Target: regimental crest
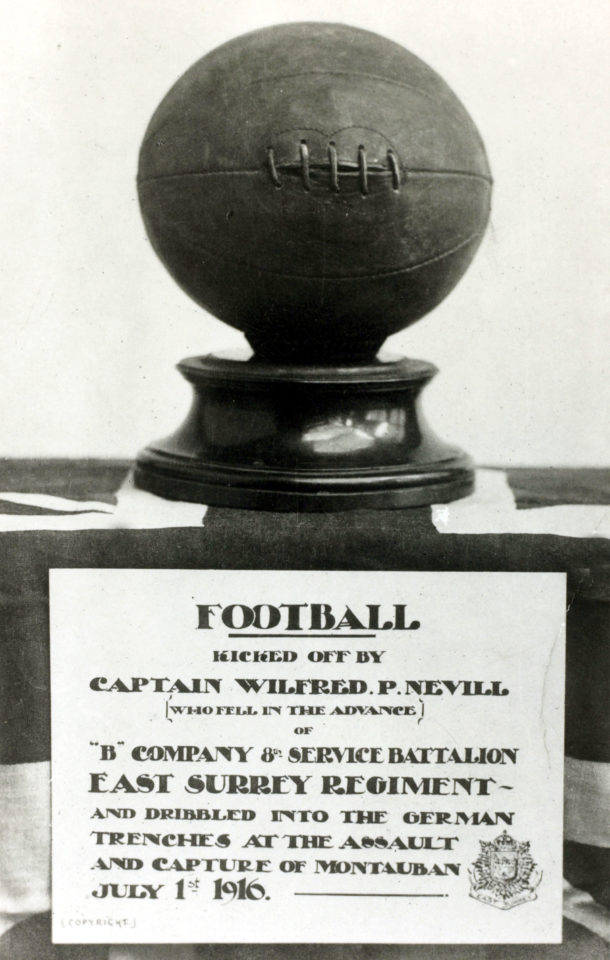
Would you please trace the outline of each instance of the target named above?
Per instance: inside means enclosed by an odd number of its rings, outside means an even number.
[[[480,841],[481,850],[477,859],[469,869],[470,883],[470,896],[484,903],[506,910],[536,898],[536,890],[542,878],[542,873],[538,871],[530,853],[530,843],[516,841],[505,831],[492,842]]]

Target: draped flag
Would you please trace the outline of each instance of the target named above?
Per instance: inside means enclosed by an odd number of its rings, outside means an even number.
[[[282,960],[295,953],[295,945],[52,946],[50,939],[50,750],[48,569],[59,567],[265,569],[563,571],[568,572],[564,848],[564,944],[536,947],[536,957],[591,960],[608,956],[610,892],[610,716],[608,711],[610,662],[610,471],[587,469],[478,470],[476,493],[457,503],[402,510],[320,514],[285,514],[235,510],[161,500],[133,488],[126,463],[101,461],[5,461],[0,470],[0,800],[0,960],[190,960],[197,957]],[[456,956],[453,946],[394,946],[383,946],[384,960],[437,960]],[[522,946],[460,946],[459,960],[511,960],[525,956]],[[316,959],[335,960],[370,957],[370,947],[325,945],[315,947]],[[312,946],[297,948],[312,956]]]

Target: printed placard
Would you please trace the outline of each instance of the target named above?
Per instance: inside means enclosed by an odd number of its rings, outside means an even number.
[[[256,571],[63,569],[51,571],[53,842],[53,936],[56,943],[311,942],[420,943],[553,943],[561,939],[561,877],[565,576],[553,573]]]

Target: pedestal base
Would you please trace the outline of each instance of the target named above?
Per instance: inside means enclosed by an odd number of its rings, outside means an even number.
[[[255,509],[301,511],[324,511],[415,506],[454,500],[470,494],[474,485],[471,460],[459,450],[440,441],[426,425],[419,410],[419,392],[438,370],[431,364],[417,360],[379,358],[369,364],[342,367],[279,365],[218,355],[186,359],[178,367],[194,389],[193,404],[184,424],[175,434],[146,448],[136,459],[135,485],[164,497],[216,505]]]

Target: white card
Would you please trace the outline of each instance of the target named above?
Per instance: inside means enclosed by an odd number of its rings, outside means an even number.
[[[561,881],[565,576],[553,573],[264,571],[63,569],[50,572],[53,808],[53,936],[56,943],[340,942],[365,943],[553,943],[561,940]]]

